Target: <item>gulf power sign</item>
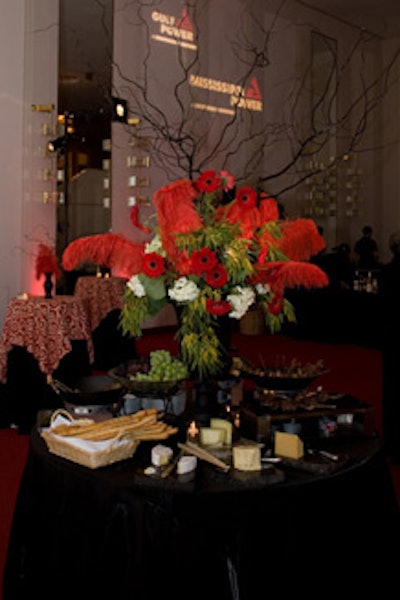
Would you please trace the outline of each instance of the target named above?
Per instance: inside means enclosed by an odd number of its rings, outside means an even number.
[[[157,30],[150,36],[156,42],[179,46],[191,50],[197,50],[197,45],[195,44],[193,27],[186,9],[183,9],[181,13],[178,17],[157,11],[152,11],[151,15],[151,19]]]

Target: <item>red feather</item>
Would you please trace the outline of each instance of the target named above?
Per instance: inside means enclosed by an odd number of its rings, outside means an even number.
[[[279,220],[279,212],[278,205],[275,199],[271,198],[264,194],[262,194],[260,203],[259,208],[260,218],[262,224],[267,222]]]
[[[218,210],[217,214],[231,224],[240,223],[240,228],[241,236],[247,239],[252,239],[254,236],[254,232],[261,226],[261,221],[259,211],[257,207],[248,207],[238,201],[234,201],[227,207],[222,206]]]
[[[144,225],[139,221],[139,209],[138,205],[133,205],[130,212],[130,219],[133,225],[137,228],[148,234],[151,233],[151,229]]]
[[[251,281],[254,283],[265,283],[270,285],[274,292],[282,292],[286,288],[303,287],[307,289],[324,287],[329,284],[329,279],[326,273],[316,265],[309,263],[300,261],[278,261],[265,264],[263,267],[256,269],[256,274]]]
[[[133,274],[140,272],[144,247],[144,243],[137,244],[131,241],[119,234],[106,233],[83,237],[75,240],[68,245],[64,251],[62,258],[62,265],[67,271],[72,270],[81,263],[88,261],[100,266],[103,265],[111,269],[113,273],[125,277],[129,277]]]
[[[179,233],[186,233],[197,229],[202,226],[202,221],[195,209],[194,200],[197,194],[193,184],[188,180],[178,180],[178,181],[160,188],[155,194],[154,199],[154,204],[156,208],[160,233],[163,247],[167,254],[169,259],[174,262],[178,258],[174,240],[174,234]]]
[[[289,258],[297,261],[308,260],[322,250],[325,246],[325,242],[319,233],[314,221],[310,219],[299,219],[292,221],[284,221],[281,225],[283,234],[277,243],[282,252]]]

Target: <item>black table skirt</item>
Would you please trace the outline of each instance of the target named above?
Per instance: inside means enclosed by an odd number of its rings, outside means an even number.
[[[350,458],[347,467],[329,475],[318,475],[287,469],[282,483],[260,483],[260,477],[239,479],[216,471],[212,466],[201,463],[194,481],[179,483],[175,478],[153,481],[142,474],[142,467],[149,462],[151,444],[142,443],[133,458],[113,466],[91,470],[49,454],[37,431],[33,429],[28,458],[19,493],[13,521],[4,580],[4,600],[18,600],[36,596],[42,598],[101,598],[148,600],[170,597],[182,599],[257,600],[268,596],[268,591],[322,593],[329,588],[367,590],[378,582],[382,589],[394,579],[399,558],[399,534],[398,509],[386,461],[377,439],[360,437],[355,440],[332,441],[332,448],[348,454]]]

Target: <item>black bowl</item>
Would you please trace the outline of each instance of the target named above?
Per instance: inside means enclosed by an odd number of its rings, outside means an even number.
[[[317,374],[313,376],[305,377],[270,376],[268,375],[246,374],[246,377],[254,381],[257,387],[267,390],[276,391],[287,393],[295,393],[306,390],[319,376],[321,374]]]
[[[160,398],[173,395],[178,391],[183,380],[154,381],[150,380],[138,380],[133,377],[140,372],[146,372],[147,363],[140,359],[139,360],[133,359],[113,368],[108,371],[109,376],[117,381],[127,390],[140,397]]]
[[[59,393],[62,399],[70,404],[79,405],[111,405],[120,401],[126,390],[120,382],[116,381],[107,375],[94,375],[79,378],[69,391],[62,386],[58,386]]]

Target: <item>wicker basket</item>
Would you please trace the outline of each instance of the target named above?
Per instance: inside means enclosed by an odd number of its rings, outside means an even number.
[[[249,309],[245,315],[241,318],[240,323],[240,333],[246,335],[263,335],[266,331],[265,317],[264,316],[263,309],[259,306],[254,306]]]
[[[140,442],[127,433],[122,433],[107,442],[87,442],[88,449],[80,447],[71,438],[59,436],[51,433],[51,429],[45,429],[41,431],[41,436],[44,440],[50,452],[56,455],[89,468],[94,469],[105,466],[130,458],[135,452]],[[80,420],[74,420],[66,411],[58,410],[52,415],[62,414],[70,419],[75,424]]]

